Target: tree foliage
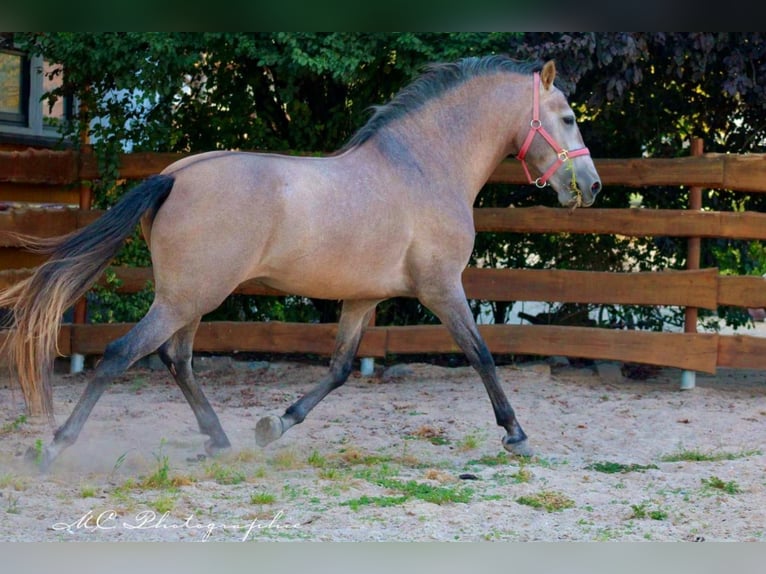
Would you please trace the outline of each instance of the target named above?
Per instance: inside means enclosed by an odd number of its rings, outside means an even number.
[[[702,137],[706,151],[737,152],[762,151],[766,134],[766,34],[710,32],[688,33],[635,32],[583,33],[268,33],[18,33],[16,41],[65,69],[63,86],[48,97],[75,96],[82,104],[82,114],[69,126],[67,136],[90,132],[103,176],[96,188],[97,206],[107,207],[121,195],[124,186],[117,185],[116,156],[128,141],[134,150],[192,152],[231,148],[324,154],[338,149],[367,119],[370,106],[387,101],[429,62],[501,52],[522,60],[556,59],[560,83],[578,114],[582,133],[594,157],[673,157],[687,154],[690,137]],[[685,265],[685,242],[669,238],[627,240],[612,236],[568,235],[479,234],[473,259],[487,265],[609,270],[638,269],[677,267]],[[324,321],[335,317],[335,303],[231,297],[215,316],[244,318],[272,316]],[[750,241],[705,241],[702,265],[716,265],[738,273],[766,271],[764,251]],[[492,206],[554,204],[555,198],[530,186],[488,185],[479,197],[477,205]],[[433,317],[413,301],[397,301],[379,308],[379,323],[433,321]],[[706,208],[763,210],[763,198],[714,190],[706,195]],[[644,206],[681,208],[687,204],[686,189],[649,188],[641,190]],[[627,207],[631,189],[609,188],[598,199],[604,207]],[[137,236],[119,260],[125,264],[146,262]],[[503,320],[509,305],[494,305],[495,320]],[[660,329],[665,319],[643,316]]]

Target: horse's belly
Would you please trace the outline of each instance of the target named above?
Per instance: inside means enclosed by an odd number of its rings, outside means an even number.
[[[298,265],[294,269],[257,277],[260,282],[270,287],[292,294],[311,298],[343,300],[348,299],[387,299],[393,297],[411,295],[411,287],[408,280],[402,274],[392,270],[387,271],[370,269],[363,265],[350,265],[343,269],[324,268],[320,270]]]

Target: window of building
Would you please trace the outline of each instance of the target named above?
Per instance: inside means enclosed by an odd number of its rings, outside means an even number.
[[[60,140],[58,124],[72,117],[73,106],[70,98],[58,99],[52,107],[43,96],[47,92],[61,85],[63,80],[61,72],[50,78],[50,73],[61,67],[43,61],[41,57],[30,57],[16,50],[4,48],[0,50],[0,142],[30,145],[53,145]]]
[[[29,80],[28,76],[29,66],[23,54],[15,52],[2,50],[0,54],[0,122],[25,126],[28,121],[28,92]]]

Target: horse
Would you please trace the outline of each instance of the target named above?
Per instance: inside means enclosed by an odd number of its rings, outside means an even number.
[[[510,453],[529,454],[528,438],[498,380],[493,358],[473,319],[460,278],[475,245],[473,207],[476,197],[500,162],[510,155],[520,159],[531,185],[553,188],[562,207],[592,206],[602,185],[565,94],[555,85],[556,63],[522,63],[498,54],[429,65],[385,105],[373,106],[368,121],[336,152],[319,158],[234,150],[197,153],[179,160],[136,186],[90,225],[55,239],[23,238],[25,247],[49,256],[27,279],[0,293],[0,306],[12,309],[13,325],[4,344],[27,406],[54,421],[50,380],[61,316],[98,280],[125,240],[139,224],[151,253],[155,293],[150,309],[127,334],[109,343],[72,412],[35,459],[42,472],[75,440],[108,384],[142,357],[157,352],[190,405],[210,457],[232,448],[216,413],[195,379],[192,368],[193,341],[202,316],[218,307],[241,282],[252,279],[279,290],[301,296],[342,301],[335,345],[325,377],[281,414],[263,416],[254,427],[257,445],[264,447],[301,422],[317,404],[349,378],[362,335],[377,303],[392,297],[415,297],[444,324],[485,386],[498,425],[506,430],[501,442]]]

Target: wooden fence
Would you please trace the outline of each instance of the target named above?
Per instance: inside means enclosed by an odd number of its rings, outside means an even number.
[[[756,276],[721,276],[716,269],[699,269],[698,254],[686,270],[638,273],[603,273],[583,271],[467,268],[463,276],[467,298],[496,301],[549,301],[582,303],[669,306],[715,309],[719,306],[766,307],[766,280]],[[696,333],[696,322],[681,333],[542,325],[484,325],[480,328],[493,354],[559,355],[660,365],[713,374],[718,367],[766,369],[766,339],[740,334]],[[583,233],[702,238],[766,239],[766,214],[753,212],[719,212],[699,210],[611,209],[592,208],[575,210],[542,207],[475,209],[477,232]],[[16,152],[0,152],[0,200],[69,203],[81,208],[6,209],[0,213],[0,229],[51,237],[81,227],[101,215],[90,208],[89,187],[82,183],[99,177],[93,155],[30,149]],[[757,154],[733,155],[704,154],[677,159],[594,159],[607,193],[610,185],[645,186],[683,186],[766,193],[766,155]],[[194,344],[197,351],[228,352],[243,351],[330,354],[337,324],[205,322],[201,326]],[[380,357],[392,354],[448,353],[460,352],[443,326],[371,327],[362,341],[360,356]],[[84,324],[81,317],[61,328],[60,347],[63,354],[100,355],[108,342],[131,328],[126,324]],[[8,238],[0,240],[0,289],[26,276],[39,259],[18,249]],[[125,179],[142,179],[157,172],[181,156],[137,153],[122,156],[120,175]],[[115,268],[124,292],[137,292],[151,279],[151,269]],[[526,184],[519,162],[507,160],[492,175],[489,182]],[[275,295],[279,293],[252,280],[239,286],[237,293]]]

